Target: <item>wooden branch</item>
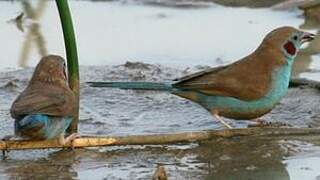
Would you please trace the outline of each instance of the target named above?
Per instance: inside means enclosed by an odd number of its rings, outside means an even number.
[[[15,150],[34,149],[57,148],[69,147],[80,148],[86,147],[109,146],[136,145],[150,145],[173,144],[182,143],[199,142],[212,139],[221,138],[239,137],[243,136],[252,137],[265,137],[269,138],[284,137],[284,138],[301,136],[313,136],[313,139],[320,139],[320,129],[316,128],[253,128],[231,129],[192,132],[169,134],[145,135],[123,136],[112,136],[108,137],[90,136],[85,136],[74,140],[72,145],[67,143],[64,147],[57,140],[39,141],[0,141],[0,150]]]

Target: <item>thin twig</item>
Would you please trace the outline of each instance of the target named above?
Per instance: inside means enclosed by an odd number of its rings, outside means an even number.
[[[13,150],[36,149],[56,148],[71,147],[80,148],[87,147],[110,146],[135,145],[150,145],[173,144],[182,143],[199,142],[212,139],[221,138],[225,138],[245,136],[266,137],[271,138],[282,137],[287,138],[291,136],[311,136],[320,138],[320,128],[258,128],[254,128],[231,129],[217,130],[204,131],[196,132],[190,132],[170,134],[143,135],[123,136],[111,136],[107,137],[97,136],[87,136],[76,139],[73,142],[73,144],[69,143],[64,146],[60,145],[58,140],[38,141],[0,141],[0,150]]]

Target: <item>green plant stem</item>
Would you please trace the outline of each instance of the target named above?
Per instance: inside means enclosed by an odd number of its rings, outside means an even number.
[[[79,110],[79,70],[78,59],[76,43],[75,35],[73,26],[72,19],[68,4],[68,0],[56,0],[56,4],[59,12],[61,22],[64,38],[66,52],[67,60],[68,73],[69,81],[69,85],[76,97],[75,107],[73,115],[73,120],[68,130],[69,133],[73,133],[77,132],[78,128]]]

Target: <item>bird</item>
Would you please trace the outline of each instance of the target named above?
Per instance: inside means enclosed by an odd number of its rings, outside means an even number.
[[[233,128],[229,124],[224,121],[222,117],[237,120],[252,120],[259,122],[261,116],[269,112],[278,104],[281,99],[287,92],[291,74],[292,65],[297,54],[302,45],[314,39],[315,35],[311,33],[302,31],[290,26],[283,26],[275,29],[268,33],[257,48],[250,54],[231,64],[212,68],[191,74],[181,78],[175,79],[169,82],[160,83],[156,82],[87,82],[91,87],[110,87],[123,89],[152,90],[167,91],[173,94],[193,101],[199,104],[207,110],[218,120],[228,128]]]
[[[65,138],[66,129],[70,126],[72,119],[72,113],[74,109],[75,96],[68,84],[65,61],[62,57],[55,55],[50,55],[43,57],[37,65],[27,87],[26,87],[14,101],[10,110],[11,115],[15,120],[14,124],[15,132],[15,136],[31,140],[37,140],[58,139],[62,146],[80,136],[78,134],[74,133]]]

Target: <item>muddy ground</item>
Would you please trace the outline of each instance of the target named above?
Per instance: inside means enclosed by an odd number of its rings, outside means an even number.
[[[295,179],[300,179],[305,172],[308,177],[320,177],[312,172],[320,172],[316,169],[320,164],[309,164],[315,158],[320,158],[318,146],[303,141],[278,139],[272,140],[261,140],[250,138],[241,139],[235,138],[231,139],[221,139],[199,144],[190,144],[159,146],[136,146],[77,149],[73,151],[63,150],[11,151],[7,160],[0,161],[0,173],[2,178],[43,179],[48,176],[53,179],[59,178],[64,179],[150,179],[157,165],[164,165],[170,179]],[[101,66],[81,67],[81,86],[80,133],[86,134],[111,135],[125,135],[148,134],[182,132],[224,128],[198,105],[189,101],[164,92],[123,90],[98,88],[89,87],[85,81],[131,81],[135,80],[144,81],[165,81],[206,68],[199,66],[189,69],[179,69],[169,68],[164,66],[130,62],[123,65],[113,66]],[[291,88],[287,95],[275,109],[263,118],[270,121],[278,121],[287,123],[297,127],[318,127],[320,122],[320,105],[319,90],[307,87]],[[8,135],[13,133],[13,119],[10,118],[9,109],[14,98],[25,88],[33,70],[31,67],[23,70],[4,72],[0,72],[0,115],[1,129],[0,136]],[[251,122],[227,120],[235,127],[245,127]],[[299,170],[303,172],[296,175],[292,170],[299,165],[303,166]],[[296,159],[300,160],[298,165],[294,164]]]

